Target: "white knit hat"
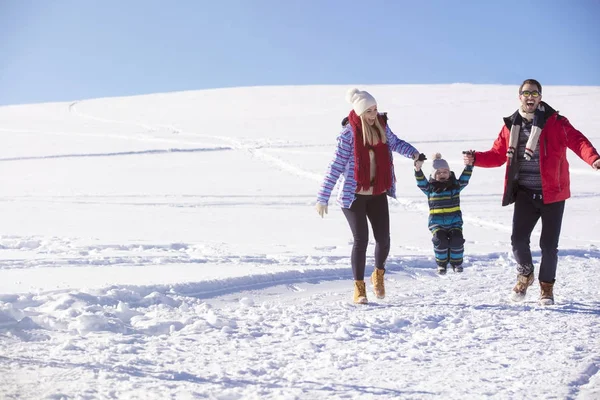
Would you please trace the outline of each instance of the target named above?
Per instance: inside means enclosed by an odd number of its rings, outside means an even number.
[[[377,105],[376,101],[372,95],[365,91],[361,91],[356,88],[353,88],[348,91],[346,96],[346,100],[351,103],[355,113],[359,116],[364,113],[364,111],[373,106]]]
[[[435,178],[435,177],[437,170],[442,169],[446,169],[450,170],[449,165],[446,160],[442,159],[442,157],[440,153],[435,153],[432,158],[433,158],[433,168],[431,173],[431,177]]]

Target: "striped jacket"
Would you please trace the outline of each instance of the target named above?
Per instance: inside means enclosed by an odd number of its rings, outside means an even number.
[[[337,139],[337,146],[333,160],[329,164],[325,177],[321,185],[317,198],[317,202],[324,204],[328,204],[332,192],[339,179],[340,183],[337,198],[337,204],[344,208],[350,208],[356,196],[357,183],[354,176],[354,134],[351,125],[347,124],[342,130]],[[390,162],[392,174],[392,186],[387,194],[395,199],[396,183],[394,172],[392,150],[410,159],[413,154],[418,152],[413,146],[397,137],[387,125],[386,130],[386,135],[390,156]]]
[[[460,207],[460,193],[468,184],[472,174],[473,166],[466,165],[460,177],[457,180],[453,171],[449,180],[446,185],[441,185],[435,181],[428,181],[421,169],[415,172],[415,177],[417,182],[417,186],[427,195],[429,208],[428,228],[433,233],[440,229],[448,230],[453,229],[462,229],[463,224],[462,213]]]

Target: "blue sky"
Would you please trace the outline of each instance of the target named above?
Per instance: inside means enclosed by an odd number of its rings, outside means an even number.
[[[142,0],[50,0],[0,0],[0,105],[42,102],[238,86],[326,84],[416,84],[470,82],[518,85],[524,78],[535,77],[544,85],[600,85],[600,0],[514,0],[502,1],[468,0],[359,1],[349,0]]]

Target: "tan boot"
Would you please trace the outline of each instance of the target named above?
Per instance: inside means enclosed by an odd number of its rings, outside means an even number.
[[[385,299],[385,290],[384,279],[385,269],[381,269],[375,268],[371,276],[371,282],[373,286],[373,290],[375,295],[378,299]]]
[[[361,281],[354,281],[354,303],[359,304],[367,304],[368,302],[366,292],[366,288],[364,280],[359,280]]]
[[[511,300],[516,302],[523,301],[525,297],[528,287],[533,283],[534,277],[533,272],[528,275],[517,275],[517,283],[512,290],[511,295]]]
[[[554,305],[553,288],[554,283],[545,282],[539,281],[540,285],[541,293],[539,301],[539,304],[544,306],[549,305]]]

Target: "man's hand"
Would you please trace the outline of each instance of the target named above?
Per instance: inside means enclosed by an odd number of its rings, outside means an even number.
[[[463,160],[465,165],[469,165],[471,166],[474,164],[475,160],[475,151],[471,150],[467,150],[469,151],[463,151]]]
[[[326,215],[328,212],[328,205],[326,204],[320,203],[316,203],[316,207],[315,207],[319,215],[323,218],[325,213]]]
[[[600,170],[600,158],[596,160],[592,165],[593,169],[596,170]]]

